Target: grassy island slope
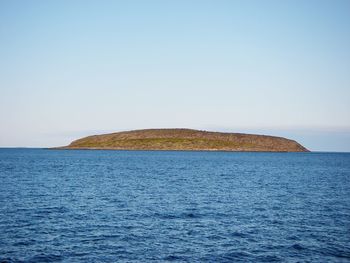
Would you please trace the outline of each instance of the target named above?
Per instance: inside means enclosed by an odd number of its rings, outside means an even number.
[[[128,150],[192,150],[215,151],[256,151],[279,152],[306,152],[308,150],[298,143],[294,141],[280,137],[261,135],[234,133],[211,132],[189,129],[146,129],[144,130],[139,130],[120,132],[108,134],[90,136],[74,141],[69,145],[61,148],[66,149],[105,149]]]

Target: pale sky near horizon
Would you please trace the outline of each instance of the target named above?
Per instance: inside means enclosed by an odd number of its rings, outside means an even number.
[[[241,1],[190,1],[96,1],[34,1],[0,0],[0,147],[46,147],[64,145],[82,136],[107,132],[144,128],[181,127],[220,131],[243,132],[285,136],[298,141],[311,150],[320,151],[350,151],[350,1],[345,0]]]

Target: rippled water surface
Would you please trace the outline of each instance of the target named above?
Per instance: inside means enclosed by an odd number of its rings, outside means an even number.
[[[169,261],[190,262],[270,262],[274,261],[291,262],[350,262],[350,154],[324,153],[255,153],[136,151],[97,151],[22,149],[0,149],[0,261],[48,262],[53,261],[76,262],[165,262]]]

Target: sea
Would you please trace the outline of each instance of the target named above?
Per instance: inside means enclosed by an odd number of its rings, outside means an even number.
[[[228,152],[153,151],[71,150],[31,149],[4,149],[0,150],[0,262],[350,262],[350,153],[272,153]]]

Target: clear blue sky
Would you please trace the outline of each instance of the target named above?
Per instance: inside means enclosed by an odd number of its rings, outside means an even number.
[[[222,131],[262,133],[285,136],[299,141],[311,150],[350,151],[350,0],[236,1],[204,1],[178,1],[31,1],[1,0],[0,8],[0,146],[51,146],[64,145],[83,135],[141,128],[182,127]]]

